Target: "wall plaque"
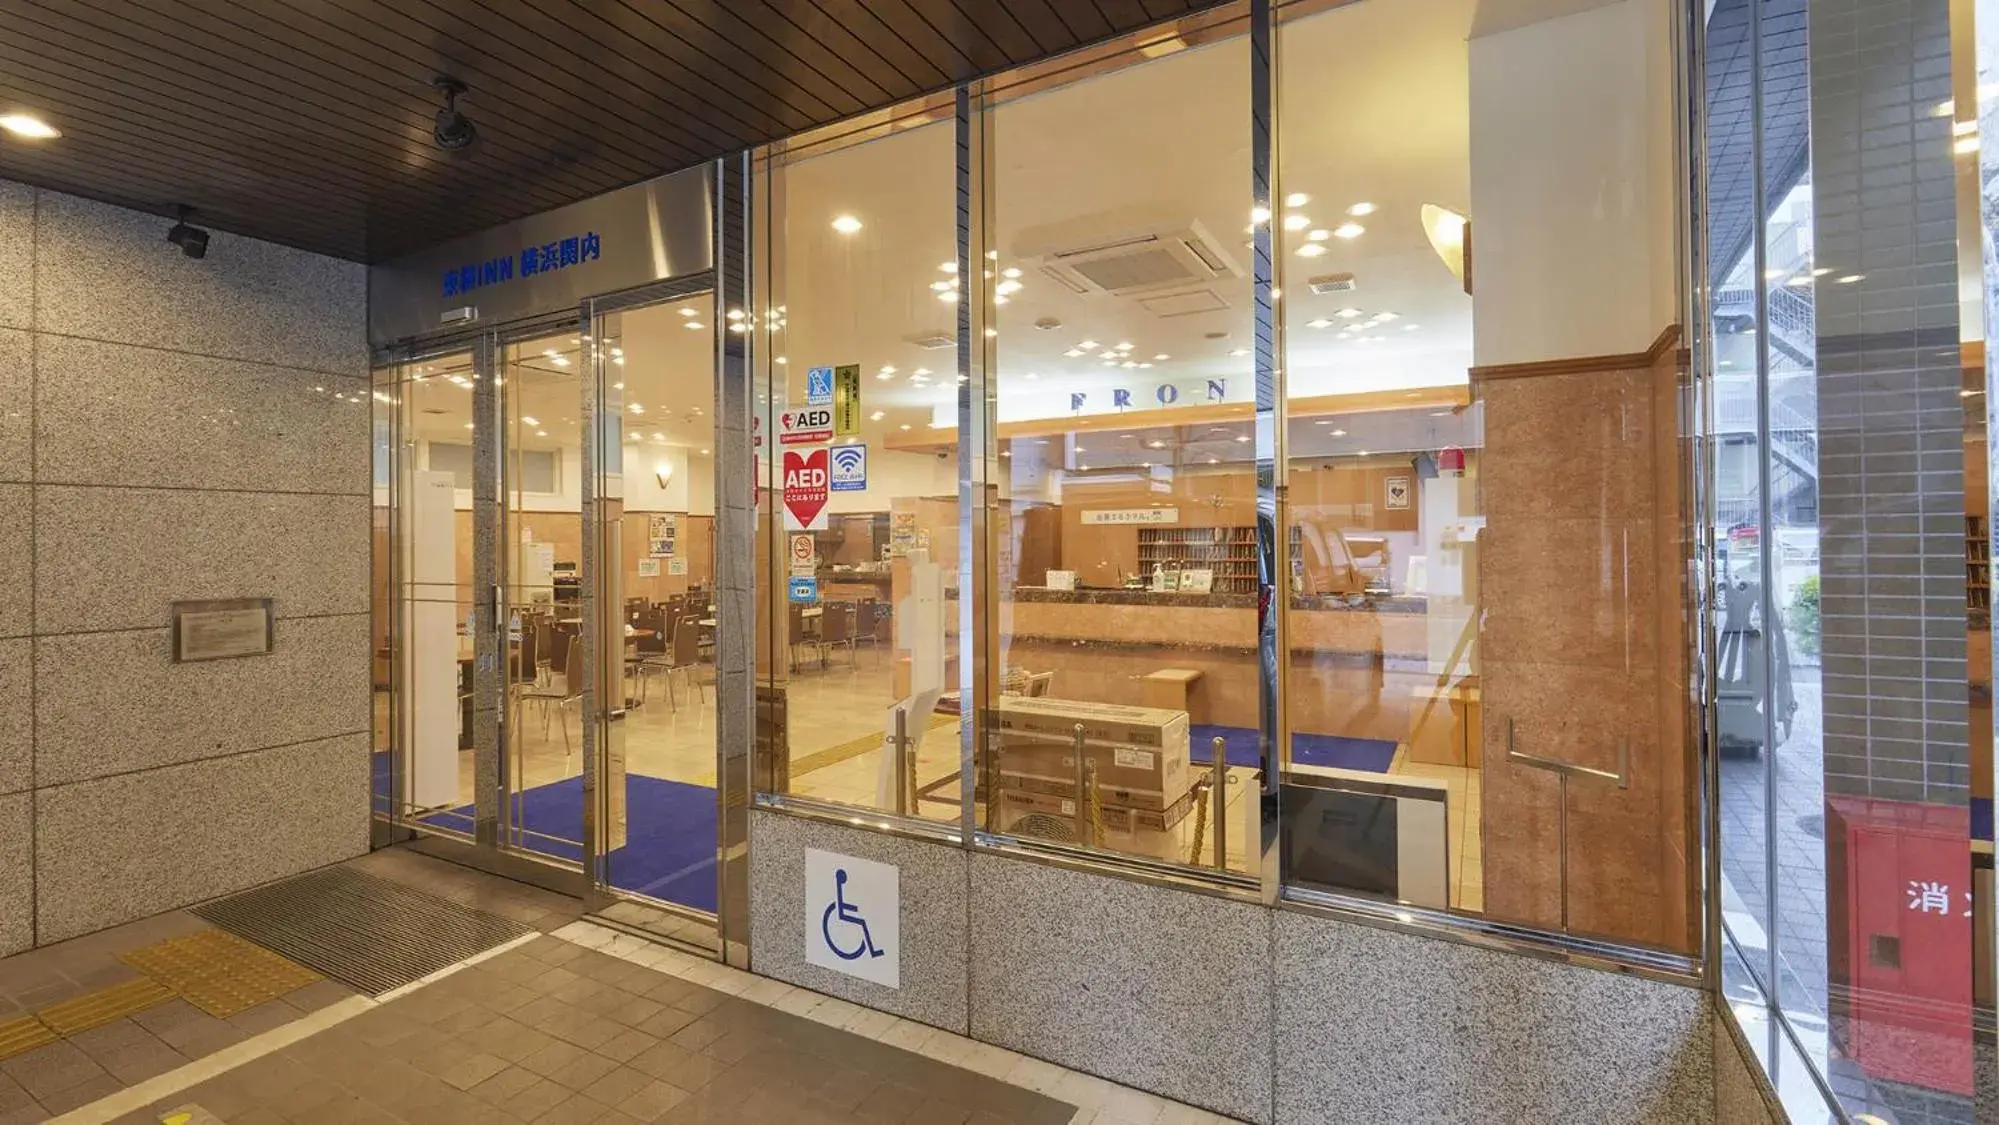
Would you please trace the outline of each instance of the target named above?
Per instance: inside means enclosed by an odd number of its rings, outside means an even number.
[[[178,664],[268,654],[272,651],[274,640],[274,617],[271,598],[174,602],[172,608],[173,661]]]

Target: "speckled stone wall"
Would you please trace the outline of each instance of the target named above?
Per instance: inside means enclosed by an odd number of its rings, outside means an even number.
[[[1787,1125],[1787,1120],[1772,1104],[1765,1092],[1767,1083],[1761,1074],[1760,1065],[1747,1058],[1725,1019],[1714,1019],[1713,1026],[1715,1121],[1720,1125]]]
[[[1276,1120],[1282,1124],[1339,1121],[1420,1121],[1444,1125],[1531,1121],[1543,1125],[1706,1125],[1714,1120],[1712,1016],[1708,995],[1697,988],[1281,911],[1275,921]]]
[[[757,973],[961,1034],[967,1033],[967,855],[960,848],[755,809],[749,812],[750,968]],[[804,851],[809,847],[897,866],[900,880],[900,988],[893,989],[805,963]]]
[[[189,260],[164,241],[168,220],[0,181],[0,513],[0,774],[0,954],[52,942],[355,855],[367,848],[369,431],[364,270],[357,265],[215,232],[206,260]],[[272,596],[279,617],[273,656],[193,665],[170,663],[169,609],[174,600]]]

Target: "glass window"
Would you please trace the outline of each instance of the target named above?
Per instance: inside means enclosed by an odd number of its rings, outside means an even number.
[[[767,379],[758,405],[760,505],[760,789],[954,823],[959,822],[957,352],[955,139],[949,120],[779,158],[768,167],[760,199],[768,234],[760,240]]]
[[[1673,62],[1665,5],[1611,4],[1531,22],[1475,20],[1473,3],[1366,4],[1286,20],[1279,28],[1278,193],[1268,217],[1278,254],[1285,402],[1288,655],[1282,837],[1286,878],[1298,887],[1365,894],[1542,929],[1684,952],[1696,949],[1694,755],[1687,703],[1687,454],[1682,447]]]
[[[987,271],[998,466],[997,505],[991,520],[992,696],[983,823],[1004,836],[1107,850],[1152,861],[1242,872],[1256,853],[1259,669],[1255,648],[1256,550],[1250,347],[1254,330],[1247,225],[1250,220],[1248,42],[1240,35],[1073,80],[1004,94],[988,115],[993,165]]]

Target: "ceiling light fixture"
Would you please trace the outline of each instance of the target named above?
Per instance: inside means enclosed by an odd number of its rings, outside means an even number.
[[[1342,239],[1351,240],[1359,237],[1365,233],[1365,227],[1355,222],[1346,222],[1332,230],[1333,235]]]
[[[1310,201],[1310,196],[1302,192],[1293,192],[1286,196],[1284,202],[1287,207],[1298,208],[1307,205]]]
[[[1308,327],[1322,329],[1331,325],[1334,322],[1325,318],[1316,318],[1306,323]]]
[[[1260,207],[1253,207],[1250,213],[1251,226],[1267,222],[1270,218],[1271,214],[1268,208]]]
[[[834,217],[831,223],[832,227],[835,231],[845,235],[850,235],[857,232],[863,228],[863,223],[853,215],[844,214]]]
[[[1286,215],[1283,221],[1283,228],[1288,231],[1297,231],[1307,229],[1310,225],[1309,217],[1301,213],[1292,213]]]
[[[60,138],[62,133],[37,115],[24,112],[12,112],[0,116],[0,128],[20,139],[36,141]]]
[[[697,314],[696,310],[691,308],[681,308],[676,311],[684,318],[694,318]]]
[[[1362,316],[1362,310],[1352,307],[1345,307],[1335,311],[1334,315],[1343,318],[1352,318]]]
[[[1315,228],[1308,232],[1307,236],[1308,240],[1315,243],[1325,241],[1331,237],[1331,232],[1323,228]]]
[[[1325,246],[1318,242],[1307,242],[1295,251],[1298,256],[1311,258],[1323,255],[1326,251]]]
[[[870,420],[875,421],[881,421],[885,416],[885,412],[881,410],[875,410],[870,415]]]
[[[1356,218],[1364,217],[1373,213],[1378,209],[1374,203],[1363,201],[1352,205],[1346,210],[1348,215]]]

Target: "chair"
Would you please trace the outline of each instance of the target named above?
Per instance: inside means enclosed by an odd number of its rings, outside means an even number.
[[[556,629],[551,618],[539,616],[533,619],[532,630],[535,636],[534,682],[545,684],[552,669],[552,656],[555,651],[556,641]]]
[[[573,642],[566,632],[558,632],[557,636],[561,639],[563,675],[561,685],[550,684],[534,686],[519,693],[521,701],[535,701],[541,705],[545,738],[548,731],[550,705],[564,709],[579,704],[582,697],[583,679],[581,664],[582,645]],[[561,722],[564,739],[566,767],[573,756],[565,709]]]
[[[538,651],[539,640],[538,631],[531,620],[523,620],[518,644],[510,658],[511,681],[516,684],[539,682],[540,677]]]
[[[647,676],[658,674],[670,675],[674,667],[671,655],[671,641],[674,629],[679,619],[668,609],[662,608],[652,611],[643,627],[652,631],[652,636],[639,636],[636,643],[640,701],[644,702],[647,696],[645,681]]]
[[[794,669],[799,662],[798,653],[800,648],[811,642],[806,632],[802,605],[793,603],[788,606],[788,644],[791,665]]]
[[[672,672],[683,672],[696,688],[698,697],[705,702],[705,690],[697,674],[700,661],[699,652],[699,625],[692,617],[679,619],[674,631],[671,656],[668,668],[669,700],[677,710],[677,699],[673,690]]]
[[[830,602],[824,604],[822,611],[820,633],[817,643],[821,656],[822,667],[826,667],[829,651],[836,647],[848,647],[851,660],[854,656],[854,623],[855,613],[854,608],[850,603]]]

